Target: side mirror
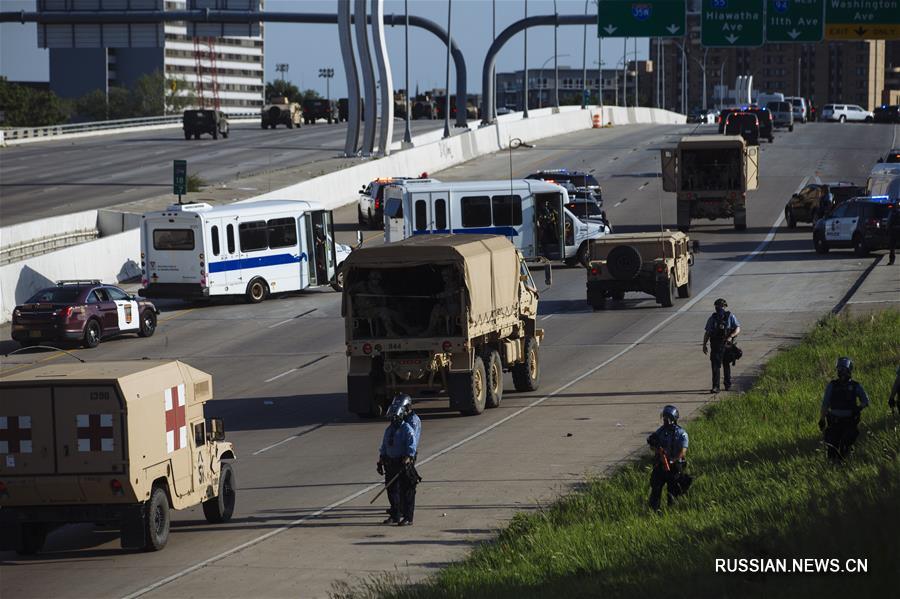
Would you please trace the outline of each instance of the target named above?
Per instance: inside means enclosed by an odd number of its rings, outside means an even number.
[[[700,241],[698,240],[692,240],[692,248],[693,252],[700,252]]]
[[[363,235],[361,230],[357,230],[356,235],[357,243],[357,247],[361,247],[363,243]]]
[[[552,268],[551,263],[547,262],[544,267],[545,281],[545,285],[552,286]]]
[[[211,441],[220,441],[224,440],[225,436],[224,421],[220,418],[210,418],[210,428],[208,434],[208,439]]]

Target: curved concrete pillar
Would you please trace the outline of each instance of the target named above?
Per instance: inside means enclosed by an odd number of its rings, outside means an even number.
[[[362,74],[364,90],[364,116],[363,140],[361,150],[364,156],[371,155],[374,149],[376,119],[376,108],[377,102],[375,81],[368,41],[366,0],[355,0],[355,15],[354,19],[358,52]]]
[[[384,31],[383,4],[384,0],[371,0],[371,23],[376,61],[381,91],[381,113],[379,143],[379,153],[383,156],[389,155],[393,134],[394,117],[393,84]]]
[[[344,152],[345,156],[356,156],[359,147],[360,105],[359,107],[360,90],[353,45],[351,26],[351,11],[350,0],[338,0],[338,24],[341,50],[344,68],[346,76],[348,93],[348,124]]]

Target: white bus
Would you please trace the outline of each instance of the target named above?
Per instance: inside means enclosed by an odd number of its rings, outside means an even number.
[[[205,203],[173,204],[163,211],[144,213],[141,228],[142,296],[152,298],[196,299],[229,295],[244,295],[251,304],[263,301],[271,294],[327,285],[340,289],[339,267],[351,250],[348,246],[334,242],[332,213],[313,202],[289,200],[263,200],[214,207]]]
[[[451,233],[492,234],[506,236],[528,259],[543,258],[562,260],[571,265],[578,263],[587,264],[589,253],[589,240],[599,238],[611,231],[606,223],[582,221],[564,206],[569,202],[567,191],[559,185],[539,180],[521,179],[489,181],[420,183],[408,186],[401,184],[388,187],[385,193],[385,242],[389,243],[417,235]]]

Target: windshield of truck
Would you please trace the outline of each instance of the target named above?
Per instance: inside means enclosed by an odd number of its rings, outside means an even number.
[[[453,265],[428,264],[401,268],[367,269],[354,269],[349,272],[345,283],[350,300],[352,323],[353,339],[415,337],[460,336],[463,317],[465,290],[459,270]]]
[[[743,156],[740,148],[716,148],[712,149],[682,150],[681,156],[683,164],[681,169],[682,179],[682,188],[687,191],[735,190],[742,189],[742,172]]]

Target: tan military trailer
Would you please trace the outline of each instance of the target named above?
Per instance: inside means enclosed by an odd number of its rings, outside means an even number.
[[[719,135],[683,136],[676,148],[661,149],[663,191],[677,193],[677,227],[687,233],[693,219],[706,219],[733,218],[735,230],[745,230],[747,222],[747,192],[758,188],[758,170],[759,146],[748,146],[741,136]]]
[[[605,309],[608,297],[620,302],[628,291],[640,291],[654,296],[659,304],[666,307],[672,307],[675,297],[686,298],[691,296],[693,252],[698,246],[697,241],[692,244],[686,233],[665,231],[652,233],[612,234],[591,241],[590,258],[587,270],[587,302],[596,310]]]
[[[532,391],[538,388],[540,372],[539,347],[544,331],[536,327],[538,291],[523,257],[506,237],[483,235],[433,235],[412,237],[395,243],[358,249],[345,260],[345,278],[342,307],[346,328],[348,410],[366,418],[382,415],[390,398],[397,393],[448,392],[450,407],[470,416],[500,405],[503,393],[503,372],[511,372],[517,391]]]
[[[45,366],[0,378],[0,547],[30,554],[40,550],[49,531],[67,523],[90,522],[111,524],[120,528],[122,547],[161,550],[168,540],[171,512],[201,504],[207,521],[215,523],[229,521],[235,505],[235,477],[229,461],[236,457],[231,443],[223,441],[224,429],[221,419],[204,419],[204,403],[212,398],[212,376],[180,361],[145,361],[98,362]]]
[[[271,96],[269,101],[261,110],[261,129],[271,128],[274,129],[280,124],[284,124],[290,129],[295,127],[300,128],[303,120],[303,112],[300,104],[295,102],[290,102],[287,97],[281,96]]]

